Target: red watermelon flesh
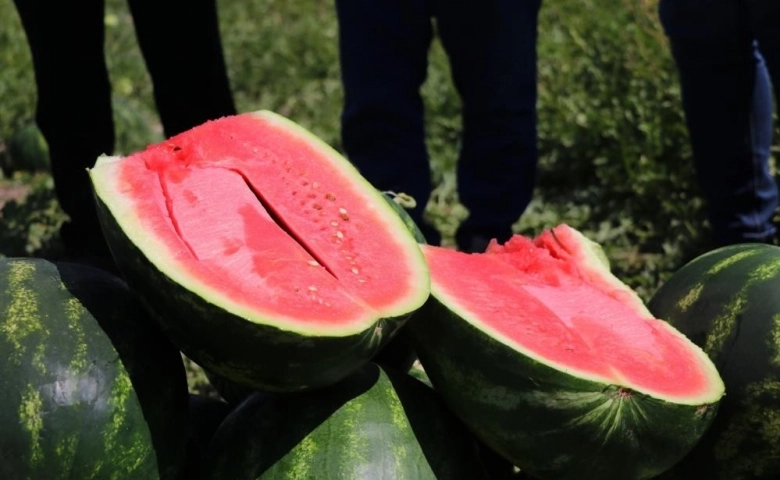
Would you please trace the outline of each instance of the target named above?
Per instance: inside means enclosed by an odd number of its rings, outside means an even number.
[[[306,131],[275,115],[261,113],[240,115],[209,122],[134,155],[119,159],[107,158],[99,161],[92,175],[101,177],[101,184],[122,194],[113,196],[111,208],[117,218],[125,218],[125,233],[153,232],[152,236],[137,235],[133,242],[150,247],[144,249],[150,260],[184,286],[204,292],[203,298],[217,297],[233,311],[247,318],[274,319],[289,329],[314,334],[320,331],[358,330],[380,318],[407,313],[426,300],[428,277],[419,249],[401,221],[379,195],[365,195],[374,189],[355,171],[345,174],[351,166]],[[306,141],[290,141],[297,134]],[[388,236],[388,231],[402,233]]]
[[[610,384],[622,385],[664,399],[692,405],[712,395],[713,384],[719,382],[717,373],[701,351],[686,338],[662,320],[653,318],[636,294],[611,274],[599,249],[587,247],[591,244],[577,230],[561,225],[532,239],[517,235],[503,245],[491,244],[485,253],[468,255],[450,250],[429,246],[422,247],[431,272],[433,296],[443,300],[466,320],[508,345],[539,361],[576,376]]]

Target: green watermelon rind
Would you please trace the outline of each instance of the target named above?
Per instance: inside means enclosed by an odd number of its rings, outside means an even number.
[[[366,308],[363,316],[345,324],[330,326],[323,324],[316,325],[273,311],[262,312],[258,307],[239,303],[225,297],[218,289],[204,284],[187,273],[184,265],[165,253],[167,248],[151,235],[147,234],[130,201],[118,196],[114,193],[123,189],[115,174],[122,157],[102,156],[98,158],[94,167],[89,171],[96,197],[105,205],[101,213],[110,215],[132,243],[148,258],[158,271],[163,272],[176,282],[206,300],[251,322],[264,325],[270,325],[305,336],[346,336],[362,333],[376,323],[378,318],[391,318],[407,315],[422,306],[429,294],[430,280],[426,262],[407,226],[384,196],[374,189],[355,167],[331,147],[299,125],[277,114],[267,111],[258,111],[251,115],[280,126],[318,150],[322,157],[337,165],[342,172],[349,175],[356,188],[361,190],[367,198],[375,198],[370,204],[379,219],[399,243],[404,245],[412,271],[409,276],[410,286],[408,295],[379,312]],[[355,302],[362,303],[356,297]]]
[[[616,480],[652,478],[678,462],[701,438],[717,413],[720,397],[716,394],[710,402],[687,404],[666,401],[622,386],[583,378],[520,352],[514,347],[468,321],[440,301],[435,291],[419,315],[425,320],[411,322],[406,328],[410,331],[421,362],[435,389],[458,416],[482,441],[525,471],[539,478]]]

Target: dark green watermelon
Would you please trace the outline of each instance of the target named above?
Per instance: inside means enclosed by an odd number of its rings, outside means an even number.
[[[719,412],[710,429],[693,451],[664,478],[678,480],[698,478],[712,480],[767,480],[780,478],[780,247],[759,244],[744,244],[721,248],[695,259],[673,274],[650,300],[649,308],[657,316],[665,319],[703,349],[716,365],[726,386],[726,394],[721,403]]]
[[[39,259],[0,259],[0,394],[0,478],[17,480],[98,479],[176,479],[180,477],[185,451],[187,428],[187,388],[184,367],[179,353],[146,316],[122,281],[101,270],[74,264],[55,264]]]
[[[383,369],[371,362],[343,381],[329,387],[309,392],[284,394],[256,393],[248,398],[227,417],[212,440],[205,461],[205,478],[216,480],[322,479],[477,480],[486,478],[475,440],[443,405],[431,389],[406,374]]]

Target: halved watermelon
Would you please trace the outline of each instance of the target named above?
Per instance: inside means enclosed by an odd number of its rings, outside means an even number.
[[[599,246],[564,224],[532,240],[518,235],[502,246],[492,243],[485,254],[466,254],[431,246],[422,247],[431,271],[432,295],[425,313],[409,324],[420,359],[431,381],[449,405],[484,442],[535,478],[578,479],[649,479],[670,467],[695,445],[711,423],[725,388],[715,366],[701,350],[668,324],[652,316],[635,293],[610,273],[608,263]]]
[[[429,293],[429,274],[416,240],[390,204],[369,184],[347,160],[303,128],[278,115],[265,111],[227,117],[206,123],[129,157],[102,157],[90,172],[105,234],[119,268],[174,341],[188,357],[217,374],[245,386],[274,391],[292,391],[332,384],[363,364],[388,342],[410,313],[421,307]]]

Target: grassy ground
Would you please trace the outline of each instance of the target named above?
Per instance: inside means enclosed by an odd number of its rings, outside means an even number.
[[[517,232],[531,234],[564,221],[604,245],[617,275],[647,299],[669,275],[684,262],[708,248],[708,232],[693,175],[675,73],[655,14],[656,0],[561,0],[543,5],[539,33],[539,143],[542,157],[538,188],[532,205],[515,226]],[[342,96],[336,47],[337,29],[331,0],[247,1],[220,2],[221,24],[230,78],[239,110],[271,109],[291,117],[339,149],[339,115]],[[117,129],[117,153],[129,153],[162,138],[152,100],[151,85],[136,44],[131,21],[123,1],[106,0],[106,53],[112,78]],[[448,241],[466,212],[457,201],[454,167],[459,137],[459,104],[450,79],[445,55],[436,41],[431,50],[429,75],[423,91],[427,110],[427,132],[436,189],[428,210]],[[0,256],[45,255],[59,248],[56,230],[63,217],[53,198],[51,180],[45,172],[35,175],[17,172],[0,179],[0,203],[5,203],[0,224]],[[11,136],[34,118],[35,90],[27,45],[11,0],[0,0],[0,145],[0,160]]]

